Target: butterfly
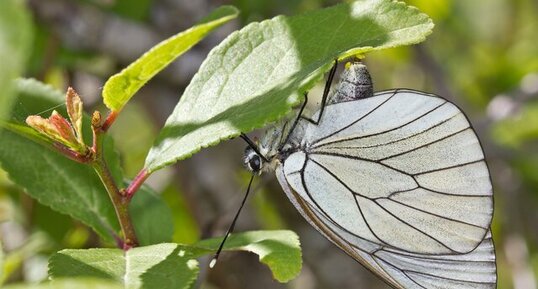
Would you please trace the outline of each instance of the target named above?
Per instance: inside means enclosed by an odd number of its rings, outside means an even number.
[[[306,220],[325,237],[394,288],[495,288],[497,279],[494,248],[490,228],[493,211],[492,183],[481,145],[467,118],[458,107],[439,96],[409,89],[396,89],[373,93],[373,85],[365,65],[359,62],[348,63],[334,92],[330,94],[330,87],[338,66],[336,62],[329,74],[320,109],[309,118],[302,115],[307,101],[307,96],[294,121],[285,120],[266,132],[258,145],[242,134],[249,145],[245,151],[244,164],[253,173],[274,171],[282,188],[295,207]]]

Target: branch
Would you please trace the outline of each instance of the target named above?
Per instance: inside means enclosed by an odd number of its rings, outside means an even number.
[[[125,188],[124,195],[130,200],[145,181],[149,176],[149,175],[146,169],[142,169],[133,180],[126,190]]]
[[[124,238],[123,249],[127,250],[138,245],[137,237],[128,210],[130,198],[119,189],[108,167],[102,151],[103,137],[105,132],[102,128],[101,123],[101,117],[99,113],[95,112],[92,118],[93,141],[94,140],[92,149],[94,157],[92,162],[92,166],[99,176],[107,191],[114,207],[122,232]]]

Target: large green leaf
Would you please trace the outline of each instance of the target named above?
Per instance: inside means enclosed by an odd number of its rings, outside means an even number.
[[[198,271],[198,264],[195,258],[205,255],[214,253],[218,247],[222,238],[215,238],[202,241],[192,246],[168,243],[134,248],[126,252],[119,249],[62,250],[51,257],[49,264],[49,274],[52,279],[61,278],[85,277],[115,280],[125,285],[125,288],[175,288],[188,288],[197,275]],[[301,254],[298,237],[295,233],[288,231],[255,231],[230,235],[223,250],[243,250],[259,254],[261,262],[268,265],[276,279],[281,282],[286,282],[297,276],[301,269]]]
[[[0,3],[0,57],[2,64],[0,71],[0,120],[4,119],[8,114],[14,98],[12,80],[19,76],[22,72],[28,55],[32,36],[30,17],[24,6],[24,1],[14,0],[2,0]]]
[[[115,280],[130,289],[141,288],[180,289],[189,287],[195,279],[199,271],[198,262],[189,255],[185,248],[180,245],[168,243],[134,248],[126,252],[117,249],[62,250],[51,257],[49,261],[49,274],[51,278],[78,277],[86,277]]]
[[[287,113],[300,99],[300,93],[309,89],[329,69],[336,58],[341,59],[354,54],[420,42],[432,31],[433,24],[429,18],[416,9],[391,0],[366,0],[343,4],[293,17],[278,17],[259,23],[253,23],[232,34],[211,52],[187,88],[148,155],[145,166],[151,172],[190,156],[202,148],[263,126]]]
[[[231,6],[224,6],[215,10],[199,24],[164,41],[158,44],[122,71],[109,79],[105,84],[103,91],[103,97],[105,105],[113,111],[120,111],[133,95],[146,83],[174,60],[200,41],[210,32],[216,28],[234,18],[238,15],[238,10]]]
[[[269,266],[273,274],[273,277],[280,282],[287,282],[295,277],[300,273],[302,265],[301,250],[298,236],[293,231],[283,230],[278,230],[274,231],[254,231],[236,234],[232,234],[225,243],[224,250],[242,250],[251,252],[259,255],[260,261]],[[201,241],[193,245],[198,249],[191,251],[198,256],[215,253],[223,238],[213,238]]]

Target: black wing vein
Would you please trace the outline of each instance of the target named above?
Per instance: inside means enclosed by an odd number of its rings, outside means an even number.
[[[398,217],[384,207],[379,204],[370,198],[363,196],[358,193],[353,191],[350,187],[333,173],[324,166],[318,162],[312,159],[308,159],[315,163],[319,166],[334,178],[340,183],[352,194],[358,194],[362,197],[366,198],[373,201],[383,210],[389,214],[402,223],[405,224],[419,232],[435,241],[450,251],[456,253],[458,253],[442,242],[436,238],[412,225]],[[396,246],[392,245],[378,236],[368,223],[368,219],[363,215],[361,208],[356,197],[353,196],[359,211],[361,212],[362,217],[373,235],[384,243],[388,246],[392,247],[397,248]]]
[[[460,130],[443,137],[436,140],[419,146],[403,152],[388,156],[384,158],[376,160],[380,162],[409,153],[420,149],[436,143],[441,142],[449,138],[466,131],[471,129],[469,128],[471,127],[467,127],[465,128]]]
[[[322,147],[337,143],[353,140],[363,139],[366,138],[383,134],[397,130],[402,128],[416,121],[433,112],[449,102],[446,101],[430,110],[416,118],[400,126],[383,131],[362,136],[346,138],[344,139],[340,139],[314,146],[312,147]],[[457,116],[457,114],[436,124],[435,125],[410,136],[390,142],[371,146],[357,147],[348,147],[351,148],[365,148],[376,147],[385,145],[405,140],[412,137],[419,135],[428,131],[449,121]]]
[[[430,215],[448,220],[462,224],[472,226],[477,228],[486,229],[488,228],[486,228],[459,220],[437,214],[418,208],[404,203],[390,198],[378,198],[374,200],[379,206],[383,206],[377,202],[380,199],[386,199],[399,204],[406,207],[425,213]]]
[[[390,100],[397,94],[397,89],[393,94],[384,101],[375,107],[367,113],[358,119],[343,127],[333,132],[328,135],[323,137],[316,140],[312,145],[314,145],[325,139],[329,138],[359,122],[366,117],[377,110],[377,109],[381,107]]]

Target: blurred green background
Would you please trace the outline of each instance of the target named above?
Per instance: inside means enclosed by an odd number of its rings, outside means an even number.
[[[433,34],[422,44],[368,54],[366,59],[377,90],[404,87],[436,93],[458,104],[468,115],[482,141],[494,184],[495,214],[492,227],[497,253],[498,289],[537,289],[538,268],[538,2],[534,0],[406,0],[428,14],[436,24]],[[213,9],[224,4],[233,4],[241,10],[240,18],[224,26],[182,57],[142,89],[122,113],[112,130],[128,176],[133,177],[142,166],[146,154],[158,130],[177,102],[183,90],[209,51],[230,33],[253,21],[260,21],[280,14],[291,15],[335,4],[340,1],[304,0],[137,0],[28,0],[26,5],[33,22],[34,37],[30,57],[23,74],[50,84],[63,91],[70,84],[83,96],[86,111],[104,110],[99,96],[105,80],[159,41],[189,27]],[[198,285],[202,288],[389,288],[385,284],[324,239],[303,220],[287,200],[273,176],[266,175],[255,182],[256,193],[238,222],[237,231],[253,229],[292,229],[300,234],[303,249],[304,267],[300,276],[288,284],[280,284],[273,280],[268,269],[258,263],[256,256],[243,253],[225,253],[218,268],[209,271],[204,260]],[[224,233],[239,203],[248,175],[240,165],[244,142],[232,140],[201,152],[190,159],[155,174],[148,181],[164,198],[174,212],[176,231],[173,241],[187,243]],[[0,171],[0,237],[5,257],[0,282],[38,282],[46,278],[47,257],[61,248],[82,248],[102,246],[96,235],[83,225],[38,204],[10,182],[4,172]]]

